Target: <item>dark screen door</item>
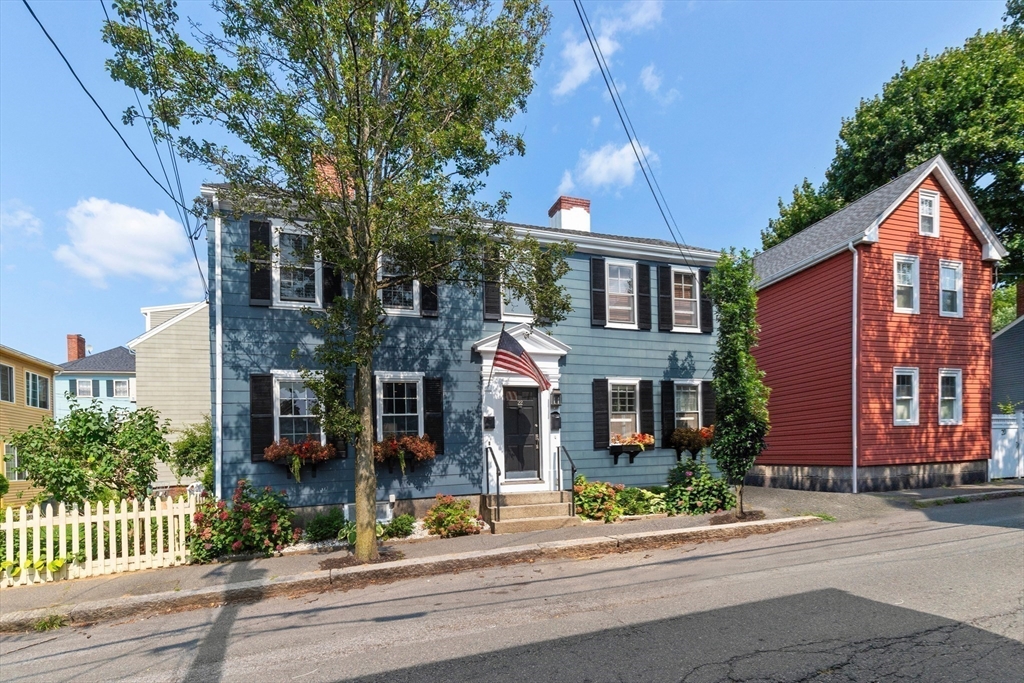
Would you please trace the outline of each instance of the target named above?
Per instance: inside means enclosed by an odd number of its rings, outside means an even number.
[[[505,388],[504,393],[504,445],[506,474],[509,478],[538,477],[539,473],[540,455],[539,451],[538,404],[538,390],[534,388]]]

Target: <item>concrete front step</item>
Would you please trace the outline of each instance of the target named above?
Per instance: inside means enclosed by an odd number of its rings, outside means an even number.
[[[547,530],[574,526],[578,526],[583,522],[577,517],[551,517],[516,519],[506,520],[504,516],[505,509],[502,508],[502,521],[491,522],[492,533],[512,533]]]
[[[547,504],[518,505],[502,506],[498,515],[503,520],[552,517],[562,517],[570,515],[571,509],[569,503],[551,503]],[[492,507],[487,509],[486,518],[493,519],[496,515],[496,509]]]
[[[530,492],[516,493],[512,492],[504,493],[500,496],[501,507],[508,506],[531,505],[559,503],[570,503],[572,494],[568,491],[549,491],[545,492]],[[495,507],[495,499],[500,497],[492,495],[486,496],[486,506],[491,507]]]

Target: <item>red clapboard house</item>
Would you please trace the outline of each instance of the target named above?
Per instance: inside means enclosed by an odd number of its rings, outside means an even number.
[[[850,492],[910,488],[985,481],[990,450],[990,311],[993,268],[1007,253],[945,161],[939,155],[756,257],[761,335],[755,355],[770,388],[768,445],[748,478],[748,483],[768,486]]]

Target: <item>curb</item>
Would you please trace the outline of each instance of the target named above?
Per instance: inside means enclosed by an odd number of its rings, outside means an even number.
[[[1011,489],[1011,490],[969,494],[965,494],[912,501],[913,508],[924,508],[949,504],[956,504],[1003,498],[1024,496],[1024,489]]]
[[[770,533],[820,523],[817,517],[803,516],[712,526],[603,536],[409,559],[330,570],[322,570],[271,579],[262,579],[220,586],[122,598],[8,613],[0,616],[0,632],[30,631],[38,621],[46,617],[59,616],[70,625],[87,625],[100,622],[231,604],[253,603],[269,598],[326,590],[348,590],[409,579],[546,559],[574,559],[609,553],[668,547],[690,543],[701,543]]]

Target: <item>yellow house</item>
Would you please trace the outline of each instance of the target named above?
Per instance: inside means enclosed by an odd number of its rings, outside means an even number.
[[[4,472],[10,483],[10,491],[0,501],[0,505],[18,505],[25,504],[40,491],[17,469],[17,455],[13,446],[6,442],[11,432],[24,430],[33,425],[42,423],[44,418],[53,416],[53,397],[54,375],[60,368],[56,365],[0,344],[0,444],[4,458]]]

